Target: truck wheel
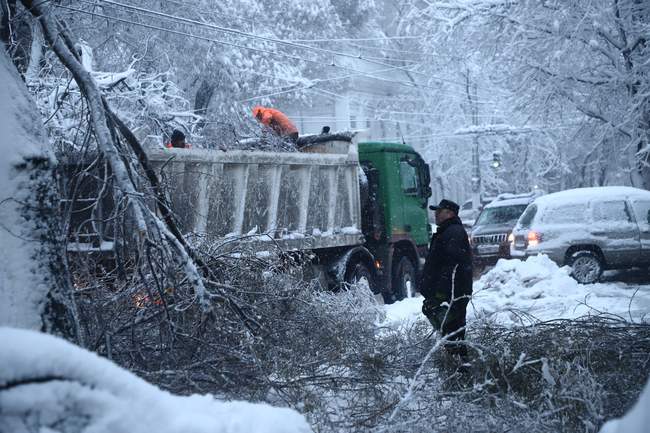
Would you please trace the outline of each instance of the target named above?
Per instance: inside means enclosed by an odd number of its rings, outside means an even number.
[[[349,284],[360,285],[367,285],[370,290],[375,294],[377,294],[376,286],[374,280],[374,275],[366,265],[361,262],[357,262],[357,263],[350,267],[345,278],[345,282]]]
[[[567,264],[572,267],[572,277],[578,282],[582,284],[591,284],[598,281],[603,271],[603,266],[601,258],[595,252],[587,250],[583,250],[573,253],[569,259]]]
[[[396,299],[401,300],[405,298],[414,297],[416,296],[416,275],[415,268],[410,259],[404,256],[399,261],[395,269],[393,276],[393,291]]]

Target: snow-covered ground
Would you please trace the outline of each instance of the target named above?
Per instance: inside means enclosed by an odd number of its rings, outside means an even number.
[[[155,432],[168,433],[308,433],[312,431],[303,416],[291,409],[238,401],[226,402],[220,401],[209,395],[176,396],[161,390],[109,361],[59,338],[33,331],[0,327],[0,390],[0,432],[20,433],[30,431],[50,432],[141,433]]]
[[[603,282],[590,285],[580,285],[569,276],[569,268],[565,267],[561,268],[545,256],[533,256],[526,261],[514,260],[502,260],[479,280],[474,282],[474,295],[468,310],[468,321],[488,317],[498,323],[505,325],[527,324],[534,320],[572,319],[589,314],[609,314],[619,316],[627,320],[640,321],[650,321],[650,277],[632,282],[618,274],[606,275]],[[406,321],[425,319],[421,313],[422,297],[415,297],[386,306],[386,325],[396,324]]]

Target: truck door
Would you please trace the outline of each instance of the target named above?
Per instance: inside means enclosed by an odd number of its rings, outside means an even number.
[[[426,245],[429,239],[426,200],[424,192],[428,189],[428,185],[423,185],[423,177],[420,171],[423,162],[416,154],[405,154],[400,157],[399,167],[402,197],[402,212],[403,216],[404,230],[413,240],[418,245]]]

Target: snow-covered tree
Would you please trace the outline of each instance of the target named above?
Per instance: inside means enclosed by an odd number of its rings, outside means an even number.
[[[60,333],[74,339],[78,330],[75,309],[72,302],[59,235],[58,200],[55,176],[53,172],[54,160],[48,148],[49,142],[44,130],[41,117],[23,82],[5,50],[0,48],[0,130],[4,131],[0,146],[1,157],[0,166],[0,247],[3,256],[0,262],[0,325],[19,327]]]
[[[513,109],[520,113],[519,120],[535,125],[546,126],[546,142],[556,142],[554,151],[570,171],[578,171],[583,176],[557,186],[561,187],[608,183],[630,183],[636,186],[648,186],[647,164],[649,119],[648,98],[650,51],[647,44],[650,10],[648,2],[638,0],[562,1],[477,1],[447,0],[414,6],[418,17],[446,41],[478,55],[487,71],[516,97],[511,98]],[[624,177],[618,177],[621,169],[626,173]]]

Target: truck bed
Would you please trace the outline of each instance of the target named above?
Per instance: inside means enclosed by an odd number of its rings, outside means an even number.
[[[349,246],[362,243],[358,171],[358,155],[356,143],[336,142],[321,142],[306,152],[227,151],[195,149],[156,149],[148,152],[149,158],[169,194],[172,208],[184,233],[195,233],[209,240],[236,238],[251,242],[272,242],[285,249],[296,250]]]

